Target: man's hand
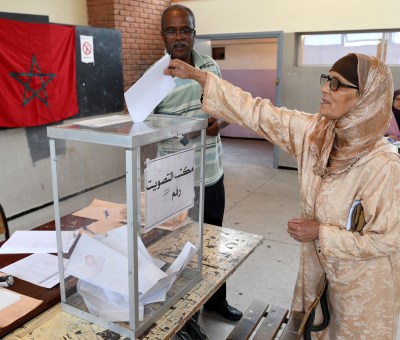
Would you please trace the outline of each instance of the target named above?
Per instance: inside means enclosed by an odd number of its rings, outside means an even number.
[[[209,117],[208,120],[208,127],[206,130],[206,135],[209,136],[217,136],[220,130],[220,128],[219,123],[217,119],[213,117]]]
[[[208,120],[208,127],[206,130],[206,135],[211,136],[217,136],[221,129],[222,129],[229,125],[230,124],[222,120],[218,120],[212,117],[211,116]]]
[[[304,243],[313,241],[319,238],[319,229],[320,223],[316,222],[316,221],[298,218],[295,218],[288,221],[288,228],[287,230],[290,236],[296,240],[296,241]]]

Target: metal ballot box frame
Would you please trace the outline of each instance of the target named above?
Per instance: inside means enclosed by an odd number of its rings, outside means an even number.
[[[138,338],[173,305],[201,280],[204,191],[205,134],[207,126],[207,118],[188,118],[160,115],[150,115],[144,122],[134,123],[129,120],[112,123],[113,118],[110,114],[111,123],[101,124],[101,119],[86,120],[84,125],[78,121],[62,125],[47,127],[47,134],[49,138],[54,206],[59,268],[61,301],[62,307],[65,311],[127,337]],[[90,235],[92,240],[98,240],[105,235],[89,229],[87,220],[81,223],[77,223],[76,211],[85,208],[96,196],[96,189],[103,193],[101,199],[111,197],[111,190],[115,193],[114,183],[123,181],[118,190],[123,192],[120,204],[126,204],[125,216],[127,247],[127,267],[121,271],[127,278],[127,299],[129,320],[114,320],[103,317],[101,313],[93,313],[84,299],[78,291],[80,278],[70,273],[68,264],[81,241]],[[189,223],[175,230],[161,231],[156,227],[147,234],[143,232],[143,190],[156,190],[175,178],[184,176],[190,172],[186,168],[173,176],[172,171],[162,180],[145,183],[146,165],[160,157],[154,155],[152,160],[144,152],[145,148],[155,149],[160,142],[181,143],[181,139],[188,141],[187,137],[197,136],[198,143],[194,151],[197,157],[193,157],[195,177],[193,189],[193,205],[188,209]],[[198,251],[185,269],[181,271],[166,295],[166,300],[162,302],[154,302],[144,306],[144,314],[140,314],[139,303],[140,294],[139,287],[140,279],[138,257],[138,238],[144,242],[149,253],[157,259],[165,262],[163,270],[169,268],[187,241],[193,242]],[[62,231],[78,228],[80,233],[75,244],[69,249],[63,250]],[[119,176],[113,173],[114,178],[107,178],[103,173],[109,168],[113,171],[119,164],[121,170]],[[161,208],[149,205],[146,209],[148,215]],[[172,192],[173,199],[181,195],[181,189],[177,187]],[[111,277],[119,287],[123,280],[118,277]],[[96,218],[89,220],[90,222],[99,223]],[[159,236],[146,237],[150,234]],[[109,186],[114,189],[103,189]],[[104,210],[108,219],[108,211]],[[110,221],[101,221],[106,224]]]

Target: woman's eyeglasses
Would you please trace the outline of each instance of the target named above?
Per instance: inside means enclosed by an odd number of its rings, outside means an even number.
[[[353,85],[349,85],[341,83],[337,78],[332,78],[328,75],[324,74],[321,74],[320,81],[320,85],[322,86],[329,82],[329,88],[333,91],[337,91],[340,87],[344,87],[349,88],[359,89],[359,87]]]
[[[184,28],[180,30],[174,29],[169,29],[162,32],[165,36],[169,38],[173,38],[176,37],[178,33],[183,37],[189,37],[195,33],[196,32],[195,29],[189,28]]]

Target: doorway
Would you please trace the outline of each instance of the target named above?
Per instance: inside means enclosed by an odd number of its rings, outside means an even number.
[[[216,61],[221,69],[222,77],[235,85],[252,94],[253,97],[269,98],[274,105],[279,106],[281,99],[280,85],[279,81],[281,74],[281,50],[282,32],[267,32],[265,33],[253,33],[249,34],[243,33],[202,36],[198,36],[196,40],[195,49],[202,53],[212,56]],[[227,137],[260,139],[262,138],[251,131],[235,124],[232,124],[221,131],[221,136]]]

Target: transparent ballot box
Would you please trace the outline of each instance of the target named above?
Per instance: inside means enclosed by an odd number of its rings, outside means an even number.
[[[207,118],[186,118],[161,115],[150,115],[144,122],[134,123],[124,115],[109,115],[46,128],[50,146],[51,167],[60,279],[61,305],[65,311],[127,337],[138,338],[173,305],[201,280],[204,185],[205,130],[207,126]],[[62,242],[64,235],[71,235],[73,231],[75,239],[74,243],[67,247]]]

